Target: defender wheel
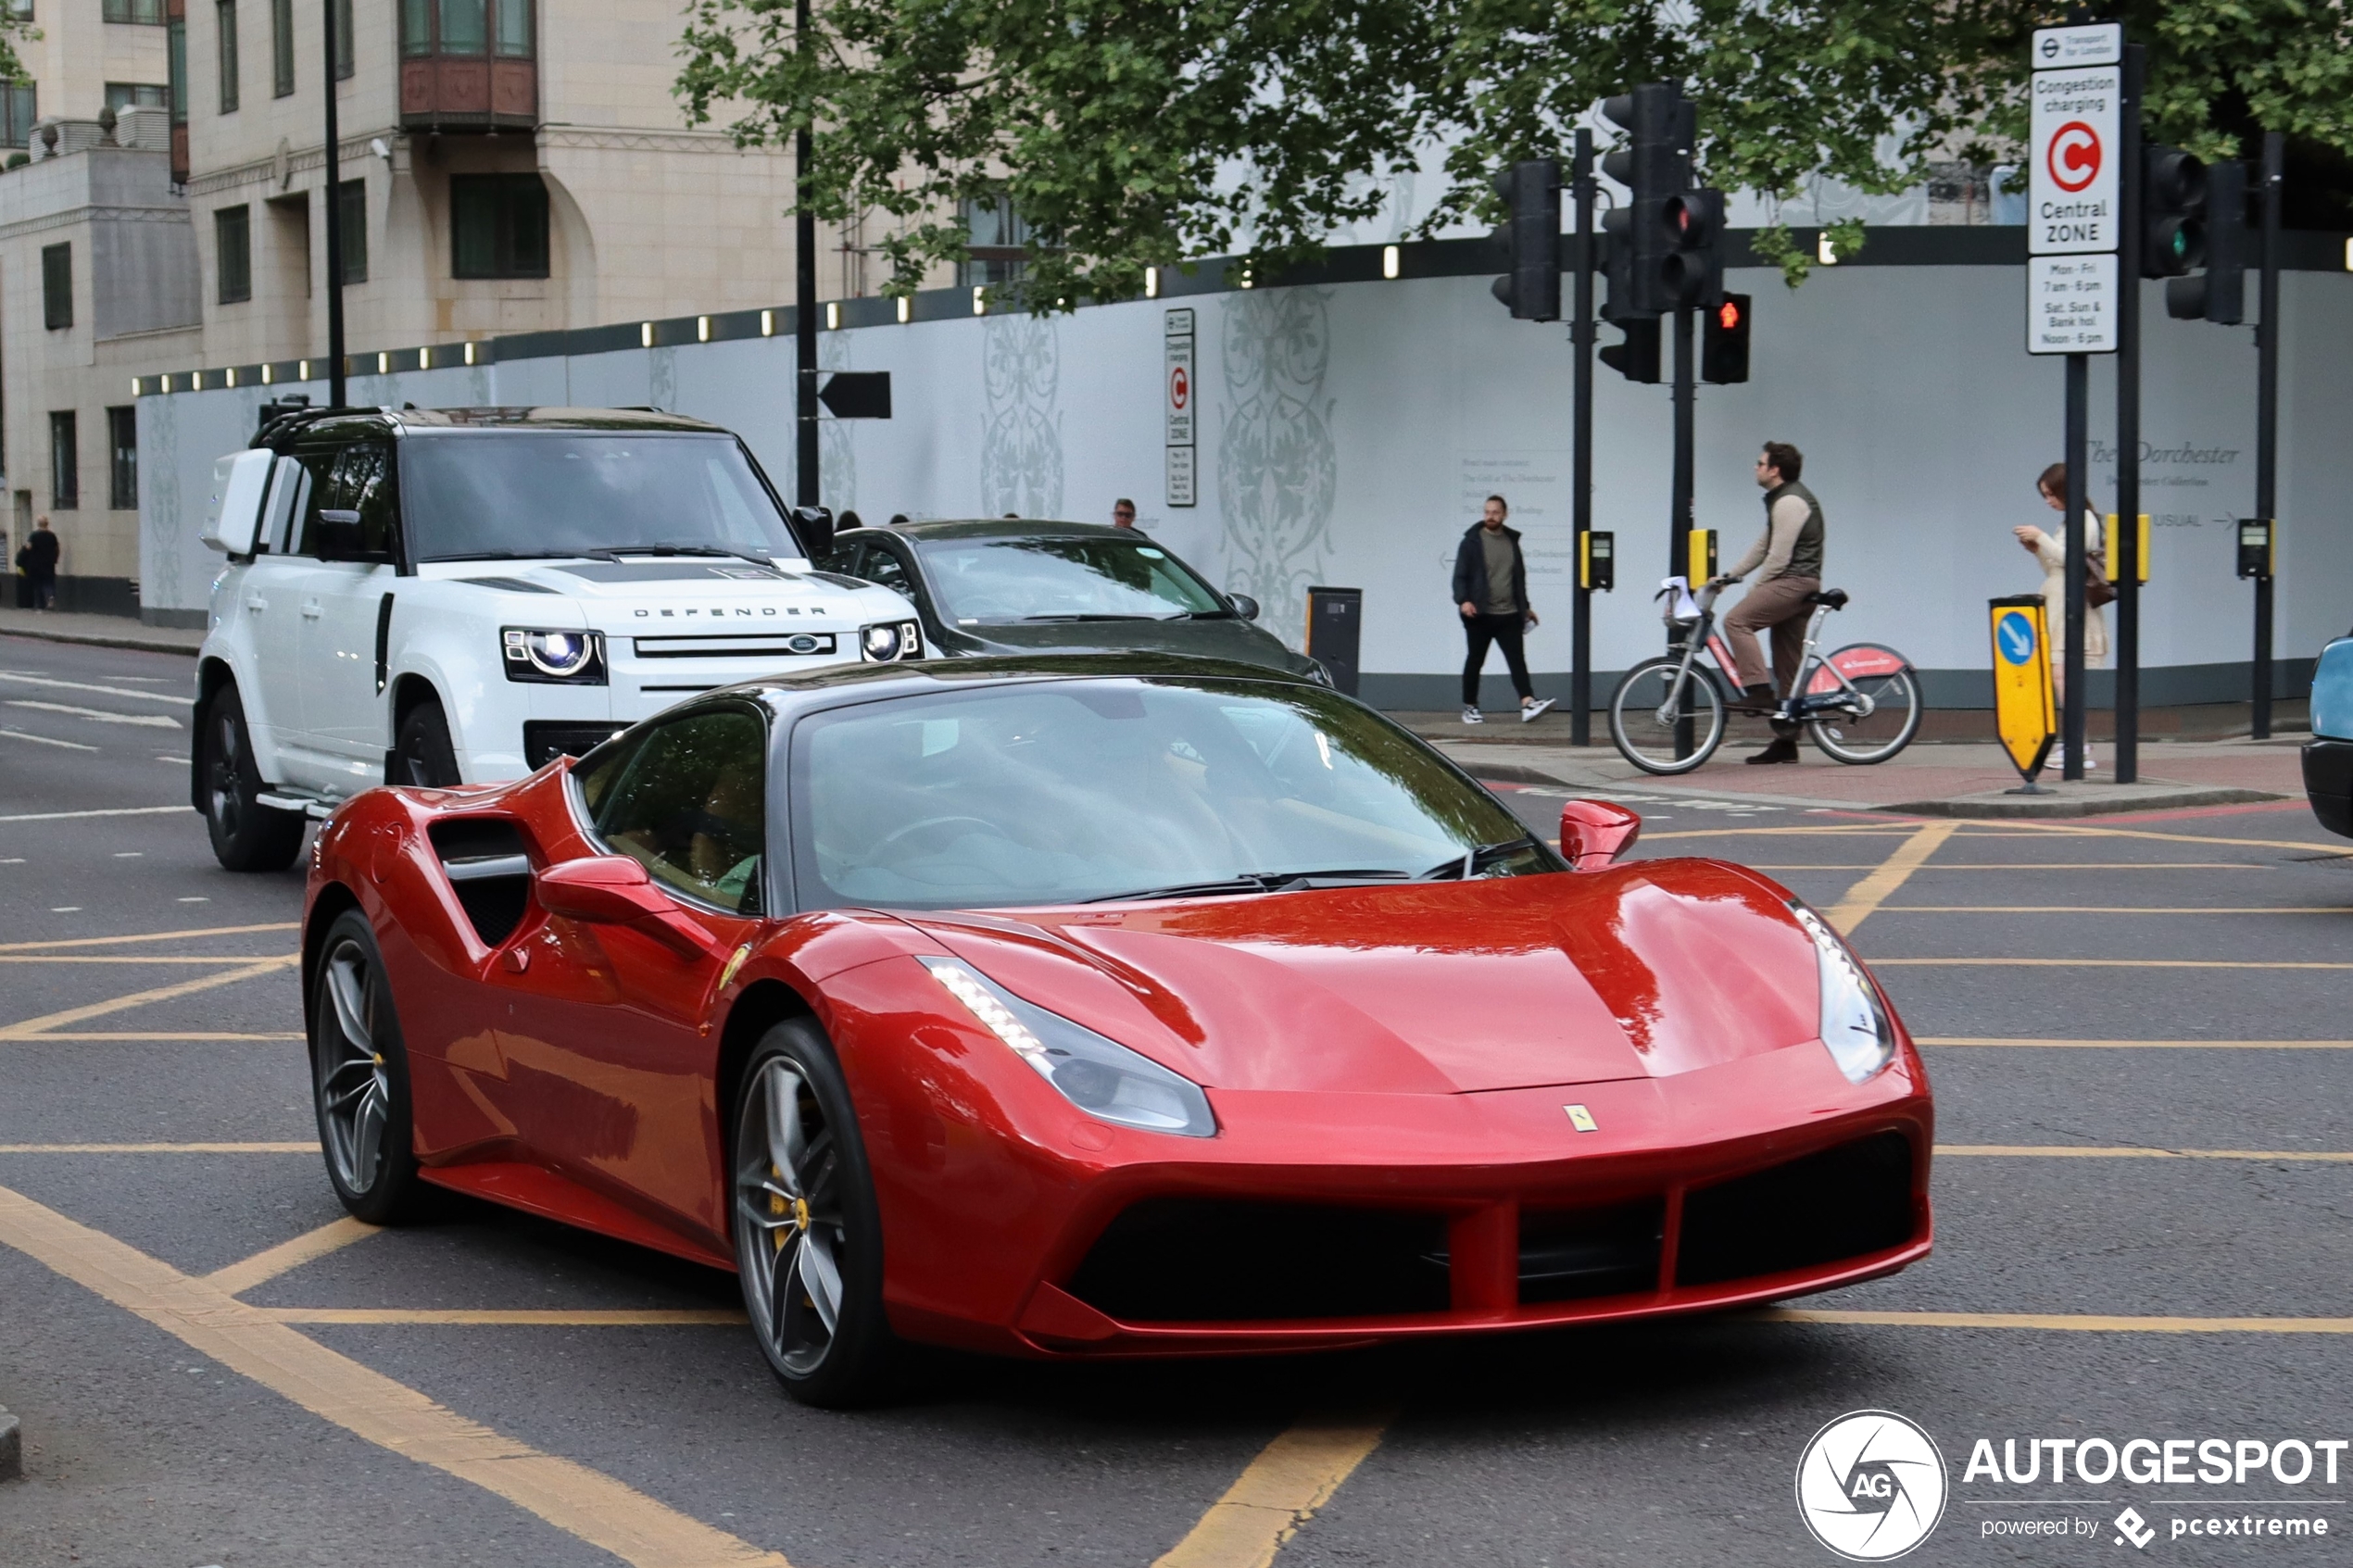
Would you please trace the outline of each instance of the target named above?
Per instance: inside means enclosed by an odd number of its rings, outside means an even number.
[[[252,750],[249,734],[236,689],[232,684],[218,691],[208,707],[194,753],[211,846],[219,863],[232,872],[276,872],[292,865],[299,852],[306,825],[304,815],[263,806],[257,799],[263,785]]]
[[[750,1054],[733,1115],[733,1224],[742,1290],[755,1338],[776,1376],[794,1399],[819,1407],[846,1407],[870,1402],[889,1390],[899,1348],[882,1307],[881,1225],[869,1167],[847,1087],[829,1045],[812,1022],[797,1019],[773,1027]]]
[[[409,710],[401,722],[396,743],[392,784],[428,787],[448,787],[462,783],[444,711],[437,700],[426,699]]]
[[[415,1212],[421,1194],[413,1148],[410,1085],[397,1017],[376,944],[367,920],[356,909],[340,914],[327,933],[314,983],[310,1024],[315,1107],[322,1152],[336,1196],[352,1216],[372,1224],[393,1224]]]

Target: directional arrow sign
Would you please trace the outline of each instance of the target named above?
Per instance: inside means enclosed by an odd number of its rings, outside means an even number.
[[[838,419],[890,419],[892,408],[889,371],[856,372],[842,371],[832,374],[819,393],[819,401]]]

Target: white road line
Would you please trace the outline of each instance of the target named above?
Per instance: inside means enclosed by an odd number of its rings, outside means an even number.
[[[182,728],[179,720],[164,715],[127,714],[30,699],[7,699],[6,706],[69,715],[100,722],[152,727]]]
[[[0,736],[59,747],[94,753],[100,749],[96,746],[19,732],[9,729],[0,728]],[[86,813],[69,813],[66,815],[81,815]],[[22,820],[19,819],[0,819],[5,820]]]
[[[193,704],[193,694],[147,692],[128,688],[62,680],[14,671],[0,671],[0,680],[51,688],[91,692],[165,703],[186,709]]]
[[[142,808],[112,809],[20,814],[0,816],[0,823],[139,815],[167,814],[194,811],[194,807],[184,804]],[[70,746],[74,743],[48,742],[52,744]],[[23,736],[19,738],[40,739],[44,737]],[[94,750],[94,747],[82,746],[79,749]],[[0,731],[0,734],[8,734],[14,732]]]

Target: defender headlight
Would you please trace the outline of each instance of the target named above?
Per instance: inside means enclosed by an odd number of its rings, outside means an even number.
[[[1217,1124],[1202,1087],[1143,1056],[1063,1016],[1020,999],[959,960],[926,957],[919,960],[972,1016],[1076,1106],[1098,1119],[1142,1130],[1199,1137],[1214,1136]]]
[[[864,661],[889,662],[921,659],[923,651],[920,623],[912,620],[873,624],[862,628],[860,638],[861,654]]]
[[[607,681],[602,635],[595,632],[508,627],[501,630],[502,660],[508,680],[516,682],[601,685]]]
[[[1886,1067],[1894,1054],[1894,1030],[1876,990],[1844,942],[1823,919],[1803,904],[1792,902],[1791,910],[1812,939],[1817,951],[1820,993],[1820,1031],[1822,1040],[1843,1075],[1852,1083],[1863,1084]]]

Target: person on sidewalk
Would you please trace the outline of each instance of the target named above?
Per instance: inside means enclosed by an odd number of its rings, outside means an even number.
[[[1468,528],[1458,547],[1453,578],[1453,596],[1465,625],[1468,649],[1463,675],[1464,724],[1484,722],[1478,704],[1480,683],[1490,645],[1501,646],[1519,700],[1522,722],[1531,721],[1553,705],[1552,699],[1538,700],[1533,694],[1524,652],[1523,633],[1539,622],[1528,600],[1525,565],[1517,533],[1505,525],[1509,507],[1502,495],[1490,495],[1484,503],[1482,521]]]
[[[1116,528],[1132,531],[1136,528],[1137,511],[1135,504],[1131,498],[1120,497],[1115,500],[1112,515],[1112,525]]]
[[[1776,711],[1776,692],[1787,692],[1797,676],[1812,595],[1820,589],[1826,527],[1819,502],[1800,482],[1803,456],[1792,444],[1766,442],[1755,468],[1755,480],[1764,491],[1767,528],[1742,560],[1716,581],[1735,583],[1756,572],[1756,581],[1723,621],[1743,687],[1733,710],[1769,715]],[[1764,750],[1746,759],[1750,764],[1795,763],[1798,759],[1794,728],[1776,720],[1774,739]],[[1758,632],[1770,628],[1772,655],[1768,668],[1759,644]]]
[[[2045,601],[2055,701],[2063,709],[2065,701],[2066,614],[2066,543],[2063,531],[2057,538],[2032,524],[2014,527],[2013,534],[2027,552],[2036,557],[2045,572],[2041,591]],[[2107,580],[2103,520],[2087,496],[2084,529],[2088,584],[2095,577],[2104,585]],[[2087,594],[2083,654],[2087,670],[2104,661],[2108,650],[2103,610]],[[2065,463],[2051,464],[2035,482],[2045,505],[2064,518],[2068,476]],[[2054,746],[2053,757],[2056,765],[2065,768],[2064,744]],[[2097,768],[2087,739],[2083,767],[2087,771]]]
[[[60,555],[60,545],[57,534],[51,531],[48,518],[44,514],[37,519],[35,529],[26,542],[20,562],[30,581],[34,608],[48,612],[55,608],[57,571]]]

